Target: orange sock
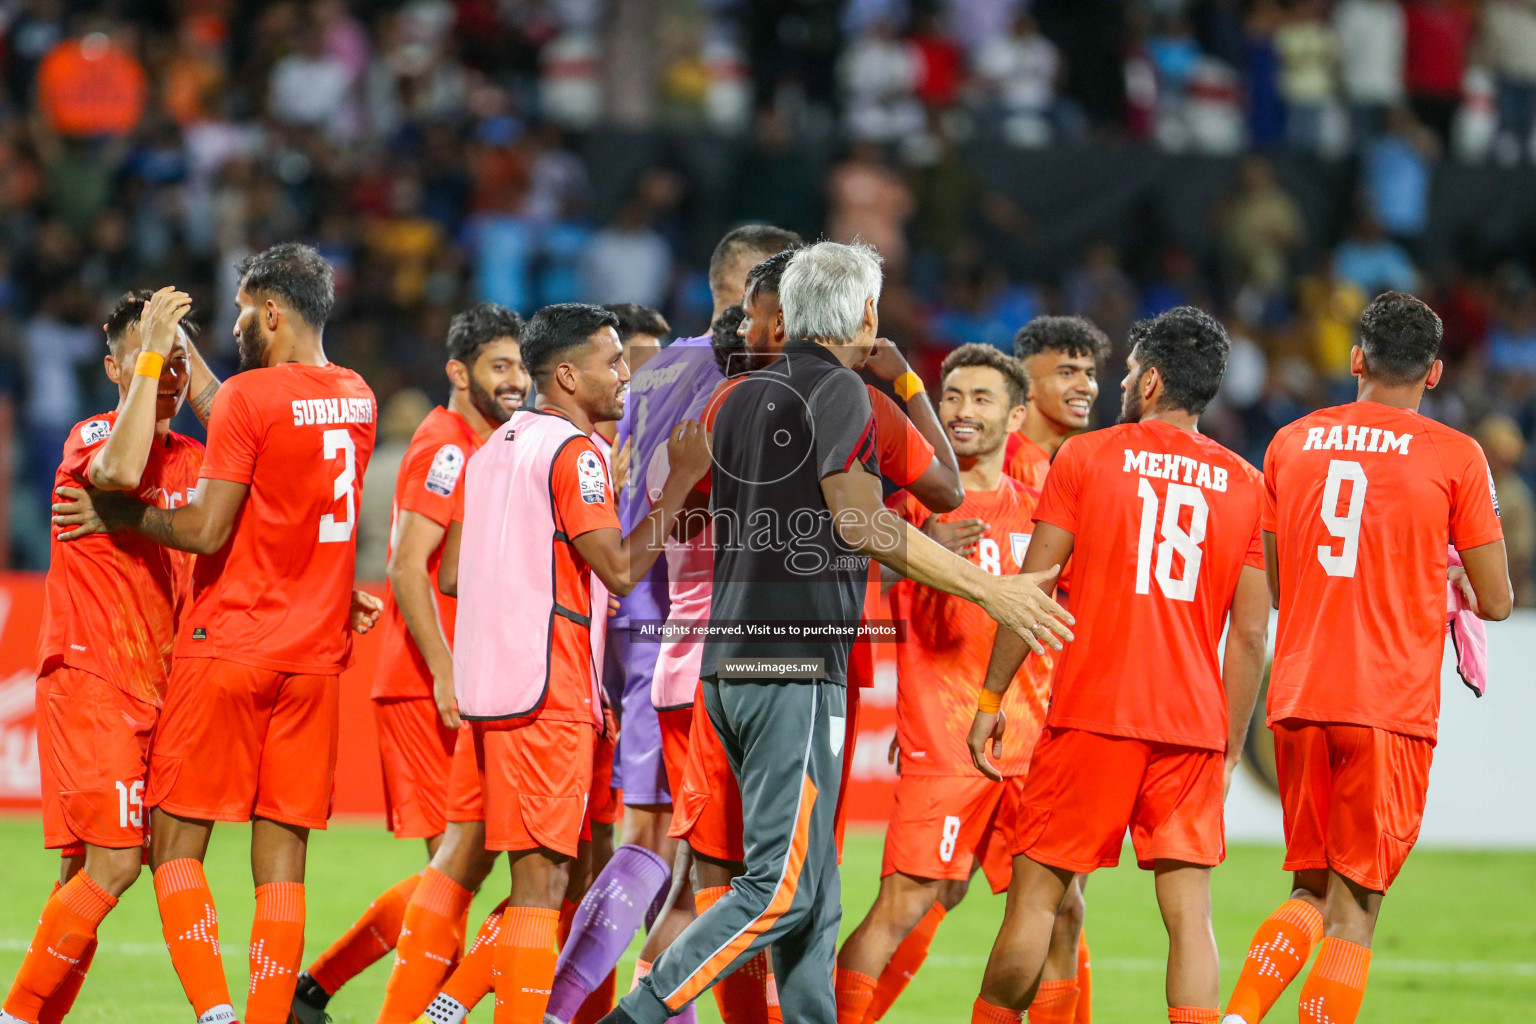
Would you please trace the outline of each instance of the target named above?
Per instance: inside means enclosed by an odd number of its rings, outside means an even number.
[[[39,1015],[38,1024],[61,1024],[72,1008],[82,986],[97,949],[97,940],[93,938],[75,966],[70,970],[63,983],[59,985],[45,1003]]]
[[[864,1024],[873,1024],[883,1018],[914,976],[928,956],[934,934],[947,913],[943,905],[936,901],[925,915],[901,943],[880,975],[871,1004],[864,1018]]]
[[[55,890],[44,906],[36,931],[4,1005],[4,1010],[25,1021],[38,1021],[45,1004],[66,982],[94,944],[97,926],[118,901],[99,886],[81,870],[66,884]]]
[[[652,968],[652,962],[637,958],[630,991],[638,987],[642,979],[650,973]]]
[[[611,971],[606,979],[595,989],[591,992],[570,1024],[596,1024],[614,1008],[616,997],[616,971]]]
[[[1373,954],[1369,948],[1337,938],[1324,938],[1318,957],[1303,987],[1300,998],[1299,1017],[1301,1024],[1354,1024],[1360,1010]]]
[[[1305,901],[1292,899],[1281,905],[1257,930],[1250,945],[1241,973],[1228,1002],[1226,1014],[1239,1016],[1248,1024],[1257,1024],[1269,1011],[1280,995],[1304,967],[1315,945],[1323,939],[1323,917],[1319,910]]]
[[[462,940],[456,933],[459,921],[473,897],[472,893],[444,874],[430,867],[424,870],[405,910],[396,948],[396,959],[387,983],[384,1000],[377,1018],[378,1024],[411,1024],[424,1012],[447,978],[454,957],[462,947]]]
[[[354,924],[309,966],[308,972],[327,993],[334,995],[344,984],[396,947],[407,904],[421,879],[421,874],[414,874],[402,880],[380,894]]]
[[[200,861],[189,858],[168,861],[154,872],[154,886],[162,923],[162,930],[174,968],[195,1013],[200,1017],[211,1008],[230,1005],[231,1001],[219,954],[217,914]]]
[[[1179,1007],[1169,1007],[1168,1012],[1168,1019],[1171,1024],[1220,1024],[1221,1011],[1215,1008]]]
[[[255,915],[253,920],[249,953],[250,981],[244,1024],[288,1024],[298,973],[302,964],[305,916],[305,888],[301,882],[271,882],[255,888]]]
[[[474,1008],[491,990],[493,982],[494,956],[503,916],[509,901],[504,900],[487,916],[469,949],[442,988],[441,993],[468,1009]]]
[[[837,1017],[837,1024],[862,1024],[874,995],[877,979],[859,972],[836,967],[834,977]]]
[[[971,1024],[1020,1024],[1024,1019],[1023,1012],[993,1005],[978,996],[973,1003],[971,1019]]]
[[[765,982],[766,1004],[766,1016],[767,1024],[784,1024],[781,1005],[779,999],[776,983],[776,979],[770,968]]]
[[[1077,985],[1078,993],[1073,1020],[1073,1024],[1092,1024],[1092,1008],[1091,959],[1085,930],[1080,932],[1078,951]]]
[[[767,983],[769,976],[766,953],[760,952],[714,985],[713,993],[724,1024],[766,1024],[768,1017]],[[730,886],[718,886],[695,891],[696,912],[701,915],[732,891]]]
[[[509,906],[504,913],[495,953],[495,1001],[494,1024],[541,1024],[547,1006],[554,977],[558,955],[555,943],[559,920],[558,911],[522,906]]]
[[[1079,997],[1079,991],[1076,978],[1042,982],[1033,1001],[1028,1009],[1028,1021],[1032,1024],[1072,1024]]]

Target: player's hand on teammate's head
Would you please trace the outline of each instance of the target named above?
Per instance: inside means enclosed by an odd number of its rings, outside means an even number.
[[[670,470],[668,479],[677,478],[685,482],[690,486],[704,477],[710,471],[712,458],[708,441],[708,434],[698,420],[683,420],[673,430],[667,445],[667,457]]]
[[[182,321],[190,310],[192,302],[191,296],[178,290],[173,285],[158,289],[146,302],[139,319],[139,334],[142,351],[150,352],[165,356],[169,355],[178,338],[178,329]]]
[[[52,504],[52,526],[66,530],[58,536],[61,541],[72,541],[91,534],[109,532],[96,511],[89,491],[69,486],[61,486],[56,489],[56,495],[64,500]]]
[[[350,613],[350,624],[352,629],[359,634],[365,634],[378,623],[383,607],[383,602],[374,595],[358,590],[353,590]]]
[[[894,381],[910,370],[910,365],[898,347],[889,338],[877,338],[868,357],[860,368],[868,371],[882,380]]]
[[[1043,655],[1047,646],[1060,651],[1064,642],[1075,638],[1069,627],[1076,620],[1047,594],[1047,590],[1053,586],[1060,570],[1058,565],[1041,572],[989,578],[989,587],[981,602],[983,608],[998,624],[1014,630],[1036,654]]]
[[[930,516],[922,526],[922,532],[949,550],[966,557],[975,552],[979,540],[985,533],[989,525],[979,519],[967,519],[948,522],[942,522],[938,516]]]
[[[981,774],[995,782],[1002,782],[1002,776],[989,760],[987,746],[991,746],[991,756],[1001,758],[1003,741],[1006,728],[1006,715],[1002,712],[992,713],[977,710],[967,737],[967,742],[974,765]]]

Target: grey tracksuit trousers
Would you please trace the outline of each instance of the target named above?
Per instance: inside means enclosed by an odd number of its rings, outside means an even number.
[[[841,908],[834,825],[840,783],[846,713],[846,688],[829,682],[703,681],[704,702],[740,785],[746,873],[734,880],[731,892],[693,922],[656,961],[650,974],[620,1004],[638,1024],[660,1024],[769,945],[785,1024],[836,1024],[833,976]]]

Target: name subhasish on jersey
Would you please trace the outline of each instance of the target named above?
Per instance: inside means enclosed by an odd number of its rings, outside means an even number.
[[[374,404],[372,398],[329,398],[296,399],[292,401],[293,426],[359,423],[372,423],[375,417]]]
[[[1203,462],[1191,457],[1173,454],[1124,449],[1125,461],[1122,469],[1126,473],[1135,472],[1145,477],[1189,484],[1214,491],[1225,492],[1228,486],[1228,469]]]

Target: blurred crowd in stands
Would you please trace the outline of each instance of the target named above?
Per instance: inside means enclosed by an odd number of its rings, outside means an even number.
[[[1536,538],[1527,444],[1536,437],[1536,240],[1429,260],[1435,176],[1446,166],[1536,166],[1536,0],[407,0],[123,0],[113,3],[0,0],[0,400],[11,399],[11,566],[45,565],[47,493],[65,431],[116,398],[100,368],[102,311],[127,287],[175,284],[194,293],[206,353],[218,369],[232,370],[233,265],[242,255],[284,238],[313,240],[336,266],[340,302],[325,339],[331,357],[364,373],[382,401],[381,450],[400,444],[439,395],[446,323],[467,302],[487,298],[526,312],[551,301],[633,302],[664,311],[681,334],[703,331],[710,311],[703,264],[718,233],[747,218],[879,247],[888,262],[882,323],[930,376],[947,349],[972,340],[1009,348],[1016,328],[1042,312],[1090,315],[1120,344],[1131,321],[1189,301],[1219,313],[1235,338],[1225,392],[1206,429],[1258,462],[1274,428],[1310,408],[1352,396],[1346,360],[1366,300],[1388,287],[1423,293],[1444,318],[1450,375],[1425,410],[1480,435],[1495,467],[1523,604],[1536,603],[1529,574]],[[1138,151],[1230,163],[1229,186],[1206,203],[1211,245],[1202,252],[1156,231],[1086,241],[1048,272],[1021,274],[1017,258],[1075,215],[1011,177],[997,150],[1019,156],[1101,150],[1134,168]],[[1348,181],[1349,206],[1323,228],[1303,215],[1313,170]],[[1114,418],[1121,365],[1105,367],[1101,421]]]

